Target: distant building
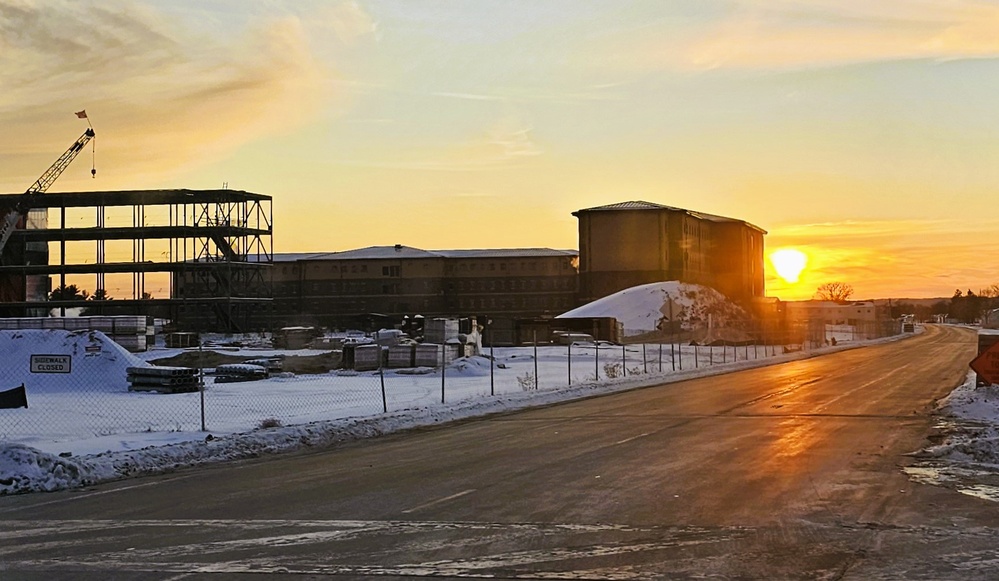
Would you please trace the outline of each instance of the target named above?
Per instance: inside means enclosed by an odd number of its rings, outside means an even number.
[[[557,315],[576,306],[577,286],[576,251],[541,248],[477,250],[426,250],[400,245],[371,247],[340,252],[301,254],[274,254],[273,280],[274,304],[270,325],[317,325],[333,327],[378,326],[378,318],[398,322],[404,315],[478,317],[480,322],[505,321],[508,328],[515,319]]]
[[[872,301],[842,302],[810,300],[810,301],[785,302],[786,323],[789,329],[805,330],[812,341],[823,342],[833,342],[880,338],[897,334],[902,330],[899,324],[891,319],[887,308],[880,308]]]
[[[579,210],[572,214],[578,218],[580,302],[585,303],[637,285],[671,280],[708,286],[739,302],[747,303],[764,295],[764,230],[747,222],[643,201],[632,201]]]
[[[832,301],[824,301],[812,300],[810,301],[793,301],[784,303],[787,321],[793,324],[808,322],[821,322],[828,325],[839,325],[862,326],[877,322],[882,314],[873,301],[863,301],[840,303]]]

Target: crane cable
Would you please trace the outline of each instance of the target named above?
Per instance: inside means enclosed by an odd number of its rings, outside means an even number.
[[[91,172],[93,180],[96,178],[96,135],[92,140],[92,167]],[[92,124],[88,116],[86,117],[88,125],[93,130]]]

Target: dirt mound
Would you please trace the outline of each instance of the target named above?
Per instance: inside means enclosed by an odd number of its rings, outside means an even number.
[[[261,356],[224,354],[213,351],[188,351],[172,357],[153,360],[149,363],[160,366],[174,366],[200,368],[214,368],[220,365],[242,363],[250,360],[261,359]],[[341,363],[341,354],[337,352],[330,352],[317,355],[307,356],[281,356],[282,371],[291,372],[297,374],[321,374],[340,367]]]

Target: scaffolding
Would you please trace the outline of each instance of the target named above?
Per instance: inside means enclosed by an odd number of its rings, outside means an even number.
[[[270,279],[273,251],[272,239],[273,223],[271,197],[238,190],[191,190],[187,189],[58,193],[39,196],[32,211],[36,218],[27,228],[15,230],[8,245],[13,246],[0,267],[0,307],[6,316],[36,316],[54,309],[86,307],[93,311],[167,316],[178,329],[237,333],[260,329],[272,302]],[[79,298],[48,301],[53,279],[57,288],[66,288],[67,278],[94,277],[94,288],[106,292],[106,276],[131,276],[131,296],[105,301]],[[169,276],[169,297],[154,297],[146,289],[146,275]],[[131,241],[131,256],[109,258],[107,244]],[[108,209],[131,209],[131,223],[108,224]],[[0,207],[12,205],[21,194],[0,195]],[[67,244],[93,243],[92,250],[70,252]],[[92,217],[92,225],[68,224],[67,213],[74,212],[74,221]],[[155,244],[164,251],[147,255],[147,244]],[[159,216],[150,220],[151,213]]]

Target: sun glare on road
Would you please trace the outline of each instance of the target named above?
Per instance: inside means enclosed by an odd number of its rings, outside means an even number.
[[[774,267],[778,275],[788,283],[794,283],[798,282],[800,274],[807,264],[807,257],[802,251],[791,248],[777,250],[769,255],[770,260]]]

